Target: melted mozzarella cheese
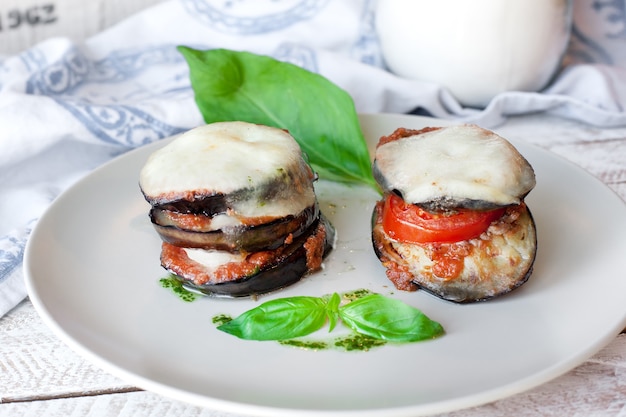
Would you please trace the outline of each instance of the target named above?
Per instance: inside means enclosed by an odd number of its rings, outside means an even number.
[[[242,224],[240,220],[235,217],[224,214],[219,214],[212,217],[211,221],[210,226],[207,230],[208,231],[220,230],[229,227],[239,226]]]
[[[386,191],[399,190],[406,202],[417,204],[445,198],[452,200],[480,200],[502,205],[517,204],[535,186],[535,176],[532,167],[509,142],[492,132],[473,125],[463,125],[444,128],[408,137],[386,143],[377,148],[375,159],[376,168],[384,179]]]
[[[237,206],[232,208],[243,216],[251,217],[271,215],[282,216],[298,213],[315,202],[315,197],[309,167],[303,159],[300,147],[289,133],[281,129],[243,122],[224,122],[205,125],[188,131],[151,155],[141,171],[139,180],[142,191],[148,199],[165,201],[188,198],[192,195],[228,194],[247,189],[245,197],[236,201]],[[283,185],[277,198],[265,198],[268,188],[273,188],[273,184]],[[301,181],[292,186],[288,181]]]
[[[143,191],[150,196],[175,192],[185,192],[191,190],[210,190],[227,194],[237,190],[250,187],[260,181],[266,181],[268,177],[274,177],[278,169],[289,167],[297,163],[301,157],[300,148],[292,137],[284,130],[240,122],[226,122],[205,125],[191,130],[177,138],[165,147],[153,153],[141,172],[140,179]]]
[[[245,260],[245,255],[241,253],[232,253],[224,251],[184,248],[185,252],[190,259],[202,265],[206,273],[211,273],[221,266],[233,262],[238,263]]]

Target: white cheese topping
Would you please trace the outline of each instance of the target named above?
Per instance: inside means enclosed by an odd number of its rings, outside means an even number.
[[[417,204],[445,198],[453,200],[480,200],[502,205],[516,204],[535,186],[535,175],[531,166],[508,141],[492,132],[473,125],[464,125],[445,128],[389,142],[377,148],[375,158],[376,167],[384,180],[385,191],[399,190],[406,202]]]
[[[235,217],[224,214],[219,214],[212,217],[211,220],[210,227],[206,229],[207,231],[214,230],[219,230],[228,227],[238,226],[243,225],[241,221]]]
[[[140,188],[149,199],[162,200],[176,200],[191,195],[211,195],[217,193],[228,194],[245,189],[250,191],[236,203],[235,211],[244,216],[282,216],[298,213],[315,202],[313,186],[309,177],[310,170],[302,158],[301,149],[293,137],[285,130],[243,122],[220,122],[206,125],[190,130],[151,155],[140,173]],[[279,195],[265,199],[268,187],[272,182],[282,186]],[[298,181],[303,180],[304,184],[286,184],[286,172]]]
[[[184,250],[190,259],[202,265],[208,274],[213,272],[222,265],[232,262],[238,263],[245,260],[245,255],[241,253],[232,253],[224,251],[184,248]]]

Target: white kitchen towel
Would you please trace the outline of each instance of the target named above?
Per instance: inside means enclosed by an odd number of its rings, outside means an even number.
[[[83,42],[75,42],[62,38],[49,39],[15,56],[0,56],[0,317],[26,297],[22,266],[25,243],[38,218],[58,194],[97,166],[126,151],[180,132],[202,123],[189,82],[187,65],[176,49],[177,44],[203,49],[222,48],[251,51],[294,63],[323,75],[351,93],[359,112],[413,113],[474,122],[493,127],[509,116],[534,112],[546,112],[606,128],[626,125],[626,13],[624,0],[575,0],[574,28],[566,66],[553,83],[539,93],[510,92],[499,95],[484,109],[463,108],[443,87],[431,83],[402,79],[385,70],[374,27],[374,0],[170,0],[141,12]]]

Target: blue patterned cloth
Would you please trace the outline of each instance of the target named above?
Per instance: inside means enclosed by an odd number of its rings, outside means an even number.
[[[50,39],[14,56],[0,56],[0,317],[26,297],[21,266],[26,242],[38,218],[59,194],[99,165],[129,150],[183,131],[202,123],[189,82],[187,65],[175,47],[181,44],[203,49],[219,47],[257,52],[290,62],[326,76],[352,94],[359,112],[418,113],[479,123],[488,127],[496,125],[508,116],[540,111],[575,119],[601,127],[626,126],[626,13],[624,0],[575,0],[574,25],[566,66],[553,83],[542,92],[512,92],[499,95],[484,109],[463,108],[442,86],[400,78],[386,71],[374,27],[374,0],[172,0],[143,11],[116,26],[80,43],[61,38]]]

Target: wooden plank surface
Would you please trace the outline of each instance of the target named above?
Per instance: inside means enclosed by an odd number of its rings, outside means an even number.
[[[0,416],[47,416],[51,417],[84,416],[188,416],[229,417],[233,415],[190,405],[138,389],[88,363],[62,343],[41,320],[30,302],[26,300],[0,320]],[[445,414],[449,417],[519,416],[626,416],[626,334],[621,334],[606,347],[586,362],[561,377],[534,389],[487,405]],[[562,119],[555,119],[536,115],[528,117],[514,118],[494,130],[510,138],[521,138],[564,157],[595,175],[622,197],[626,199],[626,129],[605,130]]]

